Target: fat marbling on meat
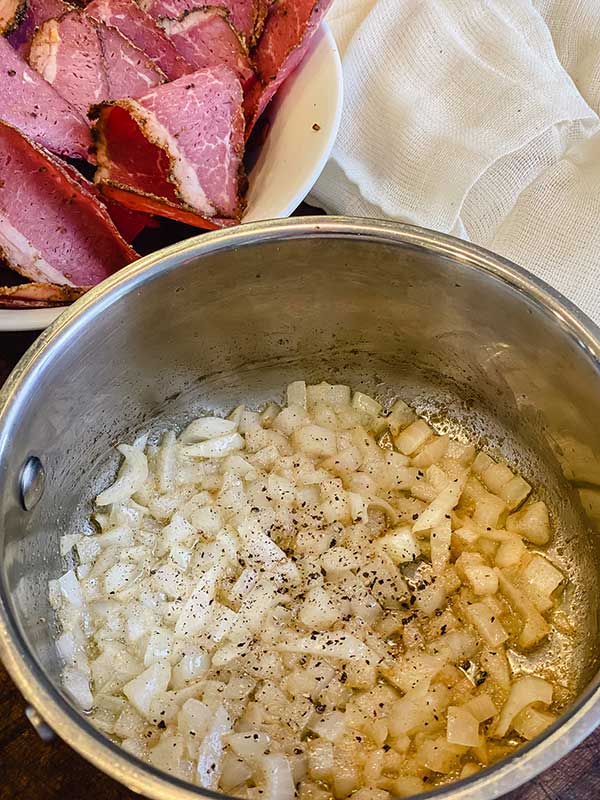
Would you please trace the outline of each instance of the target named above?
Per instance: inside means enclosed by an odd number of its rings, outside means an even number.
[[[89,151],[92,145],[89,127],[86,121],[76,108],[63,97],[34,70],[33,71],[4,38],[0,37],[0,96],[2,100],[0,107],[0,119],[16,127],[28,136],[55,153],[78,158],[89,158]]]
[[[101,105],[96,111],[97,119],[95,128],[98,168],[95,179],[106,194],[135,209],[149,211],[204,227],[218,227],[225,223],[219,218],[238,220],[243,210],[241,195],[243,176],[244,125],[241,84],[233,71],[222,66],[201,70],[159,87],[136,99],[124,99]]]
[[[71,10],[75,7],[62,0],[27,0],[26,12],[21,22],[7,38],[12,47],[24,58],[28,58],[31,40],[37,28],[41,26],[46,20],[59,17]]]
[[[118,269],[137,258],[137,254],[121,237],[104,207],[70,175],[59,160],[6,123],[0,123],[0,257],[10,267],[32,281],[78,287],[95,285]]]
[[[36,32],[32,40],[29,58],[32,67],[83,115],[87,114],[89,107],[98,103],[120,97],[141,94],[165,80],[165,76],[145,54],[119,33],[117,29],[96,20],[82,11],[78,10],[67,13],[58,19],[47,20]]]
[[[117,28],[122,35],[128,39],[143,52],[158,66],[170,81],[195,70],[179,53],[173,43],[165,34],[153,18],[146,14],[134,0],[94,0],[86,7],[86,13],[103,23]]]
[[[243,84],[251,79],[254,74],[246,48],[240,37],[230,23],[228,17],[228,13],[224,8],[207,7],[184,13],[179,19],[161,19],[160,24],[179,52],[196,70],[221,64],[228,66],[237,73]]]
[[[10,308],[17,309],[50,307],[64,305],[75,301],[91,287],[75,287],[39,282],[32,282],[24,284],[9,286],[0,286],[0,308]]]
[[[209,3],[204,4],[193,0],[140,0],[141,6],[153,17],[158,21],[162,18],[177,19],[184,13],[206,6],[223,8],[229,12],[231,23],[239,34],[243,37],[246,44],[250,46],[255,42],[262,29],[268,6],[268,0],[213,0]]]

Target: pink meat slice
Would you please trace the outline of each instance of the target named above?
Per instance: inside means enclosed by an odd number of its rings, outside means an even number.
[[[254,73],[250,63],[247,51],[239,36],[229,22],[227,10],[220,8],[204,8],[182,14],[181,19],[162,19],[161,24],[165,32],[183,57],[196,69],[200,69],[224,64],[236,72],[243,84],[251,79]]]
[[[86,13],[99,21],[116,28],[125,37],[148,56],[166,76],[170,80],[174,80],[194,70],[178,52],[174,45],[157,24],[155,20],[143,11],[134,0],[93,0],[86,8]]]
[[[105,188],[111,186],[126,194],[138,194],[147,198],[143,209],[135,199],[118,198],[126,205],[148,211],[148,204],[165,202],[165,216],[180,218],[172,208],[198,215],[203,221],[218,217],[239,219],[243,209],[240,192],[243,176],[242,159],[244,144],[243,96],[240,82],[234,72],[226,66],[221,65],[213,68],[201,70],[159,87],[134,100],[126,99],[105,105],[99,110],[96,131],[98,167],[95,180]],[[160,209],[153,207],[155,213],[163,213]]]
[[[91,287],[75,287],[39,282],[32,282],[19,285],[0,287],[0,307],[9,308],[31,308],[50,307],[62,305],[75,301]]]
[[[121,237],[104,207],[75,181],[70,176],[57,159],[25,137],[10,125],[0,122],[0,257],[13,269],[33,281],[79,287],[95,285],[118,269],[137,258],[137,254]]]
[[[4,38],[0,37],[0,119],[13,125],[40,144],[57,153],[73,157],[89,159],[89,154],[92,143],[88,124],[78,111],[37,73],[29,67]]]
[[[17,29],[7,37],[12,47],[18,51],[26,60],[29,54],[30,44],[36,29],[49,19],[59,17],[73,9],[73,6],[61,0],[28,0],[26,13],[23,20]]]
[[[147,227],[156,227],[157,223],[150,215],[127,208],[118,202],[103,195],[100,188],[82,175],[77,169],[67,162],[59,162],[61,166],[73,180],[77,182],[83,192],[90,194],[94,200],[102,204],[106,209],[112,221],[120,234],[127,242],[131,242]]]
[[[262,28],[268,6],[268,0],[212,0],[204,4],[194,0],[140,0],[141,7],[157,20],[163,18],[178,19],[185,13],[203,7],[217,7],[225,9],[229,12],[232,25],[249,46],[255,42]]]
[[[100,41],[109,88],[108,96],[104,99],[112,100],[123,97],[138,96],[159,85],[166,80],[165,74],[149,59],[145,53],[134,45],[115,28],[101,23],[96,23]]]
[[[308,51],[311,41],[330,5],[332,0],[280,0],[271,9],[267,17],[264,28],[254,53],[254,62],[259,81],[247,93],[245,102],[246,130],[248,136],[254,125],[278,89],[285,80],[298,66]]]
[[[31,66],[66,99],[85,116],[91,106],[114,98],[143,93],[163,81],[164,76],[146,56],[115,29],[93,19],[80,10],[67,13],[58,19],[47,20],[36,32],[32,40],[29,58]]]

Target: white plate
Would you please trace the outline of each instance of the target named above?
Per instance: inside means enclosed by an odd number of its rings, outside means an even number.
[[[266,113],[271,125],[259,156],[249,175],[248,204],[243,223],[289,216],[306,197],[322,171],[333,146],[340,122],[343,98],[343,84],[340,57],[332,33],[324,22],[314,38],[311,49],[300,66],[281,88]],[[0,309],[0,331],[40,330],[46,327],[58,317],[63,309],[59,307],[46,309]]]

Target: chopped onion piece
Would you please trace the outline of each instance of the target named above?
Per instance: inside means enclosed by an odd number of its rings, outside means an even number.
[[[351,394],[350,387],[345,385],[332,385],[326,382],[315,385],[309,385],[306,387],[307,393],[308,407],[313,408],[320,403],[330,407],[335,410],[341,410],[351,405]]]
[[[449,706],[447,712],[447,729],[446,738],[449,743],[470,747],[476,747],[479,743],[479,723],[466,707],[454,706]]]
[[[498,714],[497,709],[489,695],[483,694],[474,697],[462,706],[469,711],[479,723],[486,721]]]
[[[187,457],[194,458],[223,458],[231,453],[243,448],[244,444],[244,440],[240,434],[235,432],[213,438],[194,444],[183,446],[182,451]]]
[[[482,564],[473,564],[464,566],[465,575],[476,593],[480,595],[490,595],[495,594],[498,590],[498,579],[497,575],[492,568]]]
[[[83,601],[80,584],[73,570],[70,570],[58,579],[58,584],[61,593],[67,602],[71,603],[74,607],[81,607]]]
[[[380,659],[361,641],[351,634],[344,631],[337,631],[333,633],[315,632],[311,636],[287,640],[276,645],[276,649],[289,652],[296,652],[327,656],[336,659],[355,659],[376,664]]]
[[[433,570],[436,575],[440,575],[448,564],[450,557],[451,535],[452,537],[451,522],[446,515],[441,521],[432,528],[430,536],[430,554]]]
[[[229,716],[224,706],[219,706],[214,712],[211,725],[200,747],[196,772],[198,785],[206,789],[214,789],[218,787],[222,765],[224,749],[223,737],[231,731],[232,724]]]
[[[308,593],[298,612],[298,620],[306,629],[323,631],[331,627],[340,620],[340,614],[333,601],[329,593],[323,587],[315,586]]]
[[[501,738],[507,735],[516,716],[526,707],[536,703],[540,703],[547,706],[551,704],[553,696],[553,688],[550,683],[536,676],[528,675],[516,679],[512,685],[506,702],[502,708],[497,722],[492,733],[495,738]]]
[[[412,529],[414,533],[427,530],[432,528],[439,524],[444,518],[448,514],[454,509],[458,502],[465,482],[458,478],[455,478],[444,488],[419,516],[414,524]]]
[[[409,425],[399,434],[395,437],[394,442],[397,449],[405,455],[411,455],[423,445],[429,439],[433,436],[433,431],[423,419],[418,419]]]
[[[557,718],[556,715],[537,709],[533,706],[528,706],[515,716],[512,724],[515,731],[528,740],[532,740],[542,733],[545,729],[555,722]]]
[[[525,583],[526,589],[534,604],[541,611],[545,611],[552,607],[552,602],[551,597],[558,588],[564,582],[564,577],[560,571],[550,563],[547,559],[540,555],[534,554],[523,571],[522,576]]]
[[[376,400],[368,395],[358,391],[353,393],[352,402],[352,407],[361,413],[372,417],[376,417],[382,412],[382,405]]]
[[[305,381],[295,381],[287,386],[287,400],[288,406],[296,405],[305,410],[307,407],[307,387]]]
[[[524,537],[533,543],[539,545],[545,544],[549,541],[551,532],[548,511],[544,502],[539,501],[526,506],[521,510],[510,515],[507,520],[506,525],[507,529]]]
[[[123,692],[138,712],[145,717],[149,717],[150,707],[154,697],[167,689],[171,675],[171,667],[167,660],[154,662],[151,666],[128,683],[123,688]]]
[[[237,421],[230,419],[224,419],[217,417],[203,417],[195,420],[189,424],[179,436],[179,441],[185,444],[190,444],[225,436],[234,433],[237,428]]]
[[[332,780],[334,772],[334,755],[333,746],[331,742],[317,740],[310,742],[308,754],[309,773],[314,780],[327,781]]]
[[[224,569],[221,564],[215,564],[205,573],[201,576],[194,590],[180,612],[175,627],[176,636],[194,635],[204,630],[210,621],[211,611],[211,606],[214,601],[218,582]]]
[[[310,456],[317,457],[331,456],[335,454],[336,450],[336,435],[332,431],[318,425],[310,424],[296,429],[292,435],[292,440],[295,447],[302,452]]]
[[[348,572],[360,568],[360,561],[357,556],[348,549],[340,546],[334,546],[322,554],[320,561],[322,566],[330,577],[338,577]]]
[[[394,563],[399,564],[411,562],[418,558],[421,552],[419,545],[409,526],[402,526],[393,530],[389,533],[377,540],[377,546],[387,553]]]
[[[515,612],[523,617],[524,625],[519,637],[519,644],[525,649],[533,647],[548,635],[550,628],[535,606],[525,595],[512,584],[503,571],[496,568],[499,581],[500,589],[510,602]]]
[[[466,612],[469,620],[478,630],[486,641],[491,647],[495,647],[503,643],[507,640],[509,635],[495,614],[486,603],[481,602],[467,606]]]
[[[116,447],[124,458],[116,480],[112,485],[97,496],[95,501],[97,506],[106,506],[113,503],[124,502],[130,499],[132,495],[142,488],[148,477],[148,464],[146,456],[143,451],[136,447],[123,444]]]
[[[88,676],[78,669],[67,667],[63,672],[63,685],[66,692],[77,705],[82,709],[87,711],[91,709],[93,705],[94,699],[90,690],[90,685]]]

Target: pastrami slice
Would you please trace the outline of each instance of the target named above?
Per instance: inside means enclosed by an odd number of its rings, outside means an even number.
[[[198,71],[171,83],[160,86],[136,100],[126,99],[103,105],[97,112],[96,135],[98,166],[96,182],[116,186],[159,198],[192,211],[204,218],[223,217],[239,219],[243,206],[240,195],[244,141],[244,125],[241,84],[233,71],[223,66]]]
[[[332,0],[279,0],[271,9],[267,17],[264,28],[254,53],[254,62],[259,82],[248,91],[245,104],[246,122],[246,132],[248,136],[254,125],[280,86],[297,67],[307,53],[313,37],[330,5]]]
[[[166,76],[163,71],[152,62],[144,52],[137,47],[120,33],[117,28],[100,23],[96,23],[108,82],[108,94],[105,99],[111,100],[123,97],[135,97],[165,82]]]
[[[158,224],[150,215],[133,210],[122,205],[116,201],[106,197],[98,186],[87,179],[68,162],[61,161],[57,163],[79,185],[82,191],[88,193],[105,208],[110,219],[126,242],[130,243],[147,227],[154,227]]]
[[[25,284],[0,287],[0,308],[44,308],[64,305],[73,302],[92,287],[75,287],[39,282],[31,282]]]
[[[161,19],[160,24],[179,52],[196,70],[223,64],[231,68],[244,84],[254,76],[245,45],[228,20],[228,13],[224,8],[201,8],[200,9],[185,13],[178,19]]]
[[[174,45],[157,24],[155,20],[143,11],[134,0],[93,0],[90,4],[86,6],[86,13],[99,21],[116,28],[119,32],[147,55],[166,76],[170,80],[174,80],[194,70],[178,52]]]
[[[2,100],[0,107],[0,119],[12,125],[37,142],[54,152],[72,157],[89,159],[89,153],[92,143],[88,124],[79,112],[35,71],[31,69],[4,38],[0,37],[0,96]]]
[[[36,32],[32,40],[29,58],[31,66],[82,114],[86,115],[90,106],[117,97],[129,96],[142,93],[164,81],[165,77],[145,55],[114,28],[97,21],[80,10],[67,13],[58,19],[47,20]]]
[[[200,8],[218,8],[225,9],[229,14],[231,23],[237,32],[243,37],[246,44],[250,47],[257,39],[264,21],[269,0],[213,0],[203,4],[194,0],[142,0],[141,5],[154,19],[159,20],[163,18],[178,19],[185,13]]]
[[[0,257],[13,269],[33,281],[79,287],[95,285],[121,267],[137,258],[137,254],[120,236],[104,207],[69,175],[60,162],[9,125],[0,122]]]
[[[31,40],[36,29],[49,19],[59,17],[75,8],[63,0],[27,0],[26,11],[21,22],[7,38],[12,47],[24,58],[28,58]]]

